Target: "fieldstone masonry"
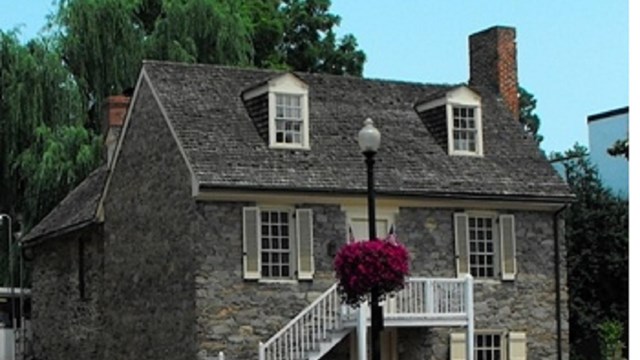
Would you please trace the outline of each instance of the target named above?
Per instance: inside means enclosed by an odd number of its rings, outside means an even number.
[[[102,240],[99,230],[91,229],[92,231],[68,236],[54,243],[46,243],[35,249],[33,256],[32,291],[32,323],[34,337],[32,341],[35,359],[59,360],[74,359],[92,359],[98,357],[100,340],[102,332],[102,318],[99,307],[102,279],[101,265],[102,261]],[[84,268],[80,270],[80,242],[83,242]],[[80,277],[84,277],[84,295],[80,289]]]

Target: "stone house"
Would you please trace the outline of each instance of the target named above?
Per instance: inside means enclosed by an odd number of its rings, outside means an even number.
[[[366,168],[355,138],[365,118],[371,117],[382,134],[382,145],[376,157],[377,223],[379,234],[392,227],[410,250],[412,278],[407,289],[385,303],[386,325],[382,341],[384,359],[465,359],[464,315],[471,312],[459,302],[461,279],[473,275],[474,353],[478,359],[568,359],[568,319],[562,210],[573,197],[518,122],[515,28],[493,27],[470,36],[470,80],[467,84],[445,85],[366,79],[351,77],[150,61],[143,64],[132,99],[114,98],[107,106],[108,162],[90,175],[24,238],[25,254],[32,263],[32,319],[36,359],[213,359],[222,350],[228,359],[357,359],[355,326],[350,315],[336,303],[332,261],[336,251],[351,235],[366,238]]]

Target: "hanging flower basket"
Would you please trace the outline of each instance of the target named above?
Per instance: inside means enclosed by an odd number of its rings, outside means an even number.
[[[387,294],[395,292],[404,288],[405,278],[409,273],[409,255],[406,247],[397,241],[394,234],[386,238],[373,241],[354,241],[347,244],[338,251],[334,261],[334,266],[339,283],[338,290],[343,302],[351,306],[356,307],[361,303],[369,298],[372,289],[377,288],[381,301]]]

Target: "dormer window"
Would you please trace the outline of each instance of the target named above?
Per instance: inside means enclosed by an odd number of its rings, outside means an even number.
[[[310,149],[309,132],[308,86],[293,74],[284,74],[252,88],[244,92],[242,96],[248,111],[256,126],[257,131],[265,140],[272,149]]]
[[[483,156],[481,102],[480,96],[465,86],[461,86],[452,90],[436,94],[430,99],[416,105],[416,109],[420,117],[439,145],[450,155]]]
[[[275,93],[276,100],[275,113],[275,144],[286,144],[303,145],[303,134],[304,120],[302,108],[302,95],[282,94]]]
[[[476,111],[476,107],[458,106],[452,106],[453,114],[453,125],[452,129],[453,141],[453,148],[454,152],[463,152],[476,153],[478,136],[477,122],[475,117]]]

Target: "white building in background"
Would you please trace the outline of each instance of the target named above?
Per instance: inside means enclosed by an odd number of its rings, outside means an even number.
[[[611,188],[614,193],[624,198],[628,198],[629,178],[629,161],[623,156],[612,156],[606,151],[618,140],[628,138],[629,110],[628,106],[587,116],[587,121],[589,133],[589,145],[590,159],[597,167],[604,185]]]

